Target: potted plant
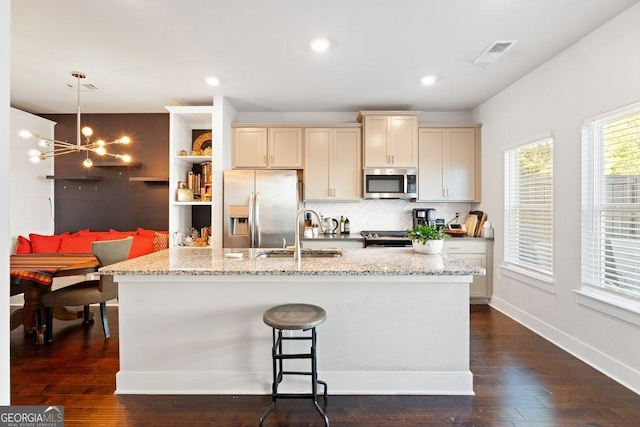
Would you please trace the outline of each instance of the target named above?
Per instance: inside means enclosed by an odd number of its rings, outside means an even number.
[[[436,254],[441,252],[445,238],[449,238],[449,236],[446,232],[444,227],[432,225],[417,225],[406,232],[405,236],[412,240],[413,247],[416,252],[430,254]]]

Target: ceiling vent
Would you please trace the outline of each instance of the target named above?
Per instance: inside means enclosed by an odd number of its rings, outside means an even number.
[[[93,84],[89,83],[84,83],[79,85],[80,87],[80,91],[83,92],[88,92],[97,91],[101,90],[101,89]],[[77,84],[67,84],[68,88],[74,91],[76,91],[78,86]]]
[[[484,66],[489,66],[497,63],[499,59],[511,50],[513,46],[517,43],[517,40],[500,40],[494,42],[481,53],[473,62],[473,64]]]

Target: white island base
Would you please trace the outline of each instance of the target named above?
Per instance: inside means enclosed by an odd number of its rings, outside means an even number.
[[[272,306],[287,303],[307,303],[322,306],[329,316],[317,329],[318,339],[317,349],[319,378],[327,382],[329,394],[473,395],[473,381],[469,366],[469,287],[472,275],[322,276],[269,275],[265,276],[185,275],[135,275],[115,272],[119,285],[119,321],[120,367],[116,381],[116,394],[270,394],[272,377],[271,330],[262,320],[263,313]],[[287,376],[282,384],[281,392],[310,392],[309,378]],[[295,369],[308,370],[309,361],[301,362]],[[308,343],[289,343],[303,346],[308,352]]]

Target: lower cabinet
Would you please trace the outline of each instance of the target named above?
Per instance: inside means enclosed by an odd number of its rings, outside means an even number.
[[[456,256],[468,262],[486,269],[486,276],[475,276],[470,286],[470,301],[473,303],[488,303],[492,295],[492,286],[493,282],[492,275],[492,266],[493,240],[480,240],[459,238],[450,238],[445,241],[443,251]]]

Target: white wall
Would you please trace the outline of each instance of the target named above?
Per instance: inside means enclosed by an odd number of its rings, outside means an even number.
[[[227,99],[222,96],[216,95],[214,99],[213,127],[216,131],[213,132],[213,169],[214,179],[213,198],[214,206],[223,206],[223,171],[231,168],[231,146],[232,134],[231,123],[237,121],[237,112],[231,105]],[[212,216],[212,247],[223,247],[223,214],[222,209],[213,209]]]
[[[10,154],[9,142],[10,124],[10,114],[9,110],[10,100],[9,92],[10,84],[10,2],[0,2],[0,146],[0,150],[8,155],[0,156],[0,206],[7,206],[9,202],[9,193],[10,181],[9,176]],[[10,404],[10,392],[9,321],[9,281],[0,279],[0,405],[5,406]],[[0,241],[0,277],[9,278],[9,255],[10,251],[9,226],[9,213],[7,209],[0,209],[0,236],[4,236]]]
[[[503,242],[503,167],[502,146],[546,130],[554,131],[554,261],[555,293],[547,292],[495,273],[493,305],[632,389],[640,393],[640,328],[576,304],[574,290],[580,288],[581,143],[581,125],[584,119],[640,100],[640,4],[637,4],[473,111],[473,121],[483,123],[483,201],[479,207],[491,215],[495,230],[495,266],[501,265],[504,259]]]
[[[54,234],[53,210],[54,190],[53,180],[46,180],[45,175],[54,175],[54,163],[52,159],[35,164],[30,162],[26,153],[30,149],[39,147],[34,139],[26,140],[17,135],[22,129],[29,129],[32,133],[53,139],[55,122],[43,118],[11,107],[11,127],[10,141],[12,154],[11,159],[10,177],[11,181],[10,200],[10,234],[14,245],[18,235],[22,235],[28,238],[28,233],[47,234]]]
[[[44,176],[54,174],[53,160],[42,161],[37,164],[31,163],[26,154],[29,149],[38,147],[35,140],[25,140],[17,134],[23,129],[29,129],[32,133],[53,139],[55,122],[43,118],[11,107],[10,116],[11,120],[9,137],[11,154],[10,171],[10,233],[11,253],[15,252],[16,241],[19,234],[29,239],[29,233],[43,234],[48,235],[54,233],[53,207],[54,195],[54,187],[53,180],[47,180]],[[24,301],[23,295],[17,295],[10,298],[10,305],[22,305]]]

